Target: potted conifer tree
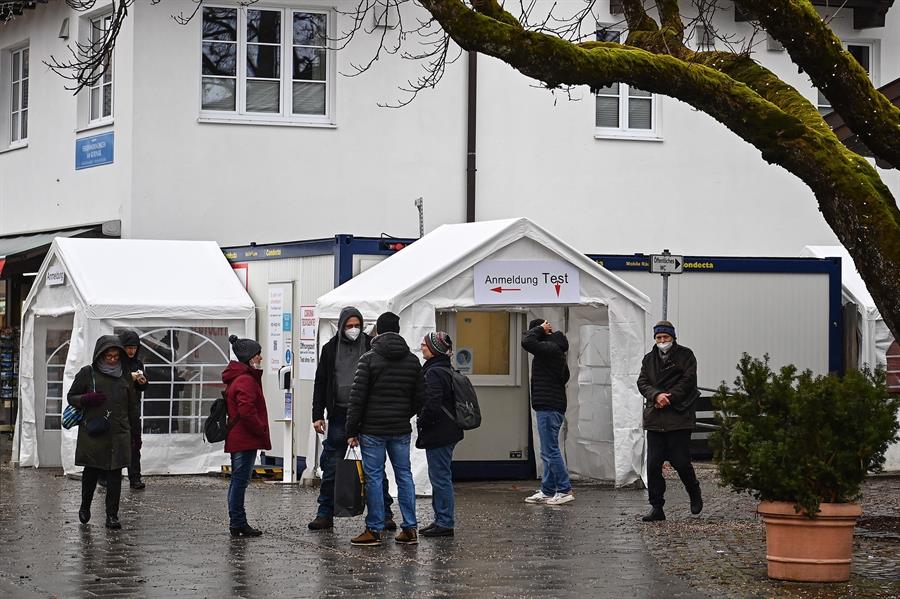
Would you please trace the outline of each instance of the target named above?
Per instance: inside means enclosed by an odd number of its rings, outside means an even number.
[[[760,501],[758,509],[766,525],[768,574],[771,578],[796,581],[834,582],[847,580],[850,574],[853,529],[862,509],[858,502],[864,476],[881,468],[888,445],[897,438],[900,398],[888,396],[883,372],[852,371],[843,376],[815,376],[809,371],[799,372],[792,364],[773,372],[767,356],[761,361],[745,354],[737,366],[739,374],[732,389],[722,386],[713,398],[719,429],[710,437],[722,482],[736,492],[749,492]]]

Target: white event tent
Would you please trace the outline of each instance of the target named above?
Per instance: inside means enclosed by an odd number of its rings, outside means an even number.
[[[844,304],[852,303],[856,305],[858,314],[859,362],[858,367],[867,366],[871,368],[887,366],[887,352],[895,340],[881,316],[870,293],[856,268],[853,260],[846,248],[839,246],[806,246],[800,255],[822,258],[829,257],[841,257],[842,299]],[[900,471],[900,442],[892,445],[887,451],[884,469],[890,471]]]
[[[643,476],[644,438],[641,422],[642,400],[636,387],[642,357],[650,340],[647,320],[650,301],[647,296],[538,225],[525,218],[442,226],[318,299],[316,310],[319,325],[318,342],[320,348],[334,333],[341,308],[351,305],[360,309],[367,323],[373,323],[379,314],[389,310],[400,316],[401,334],[418,354],[420,341],[426,333],[436,330],[438,315],[466,310],[503,310],[533,318],[553,320],[566,334],[570,342],[567,424],[562,428],[561,443],[570,471],[582,477],[614,481],[618,486],[630,483]],[[481,305],[476,298],[475,270],[480,262],[493,261],[554,261],[580,274],[577,294],[565,302],[531,303],[511,299],[507,305]],[[430,493],[423,452],[414,452],[412,463],[418,494]],[[537,454],[539,442],[535,433],[533,443]],[[488,400],[481,398],[483,415]]]
[[[65,398],[78,370],[91,362],[95,341],[102,335],[117,334],[126,328],[136,329],[141,338],[141,354],[150,384],[142,402],[142,471],[147,474],[179,474],[202,473],[228,462],[221,443],[208,445],[200,432],[211,403],[221,392],[221,371],[230,358],[228,335],[255,336],[255,306],[215,242],[56,238],[23,305],[20,369],[20,399],[13,458],[22,466],[62,466],[66,473],[75,472],[74,453],[78,429],[64,430],[59,426],[59,415],[66,404]]]

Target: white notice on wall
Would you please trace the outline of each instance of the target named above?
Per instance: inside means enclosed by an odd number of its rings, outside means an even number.
[[[293,303],[293,283],[270,283],[268,291],[267,318],[267,328],[268,338],[264,353],[264,358],[269,373],[277,375],[280,368],[290,364],[294,358],[292,345],[293,327],[292,309]]]
[[[300,340],[315,340],[316,336],[315,306],[300,306]]]
[[[576,304],[580,302],[580,270],[568,262],[548,260],[487,260],[476,264],[474,268],[474,292],[476,304],[499,304],[508,305],[531,304]]]
[[[297,375],[300,380],[314,380],[316,368],[316,341],[300,340],[297,353],[296,352]]]

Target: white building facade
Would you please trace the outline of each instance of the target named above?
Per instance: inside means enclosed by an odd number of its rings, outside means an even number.
[[[272,0],[243,7],[234,2],[206,3],[185,26],[171,16],[191,13],[197,5],[186,0],[134,4],[116,44],[109,75],[74,97],[65,80],[44,66],[51,56],[64,58],[74,42],[102,39],[112,6],[101,3],[81,14],[59,0],[50,0],[0,26],[0,237],[119,220],[123,238],[213,239],[224,245],[329,237],[338,232],[415,236],[419,225],[412,200],[424,197],[426,229],[466,219],[467,64],[465,58],[450,64],[442,81],[403,108],[380,107],[408,97],[400,88],[422,72],[418,65],[387,54],[359,77],[345,76],[372,56],[383,28],[358,36],[344,49],[328,49],[328,42],[350,26],[342,2]],[[552,94],[499,61],[480,56],[477,73],[476,219],[528,216],[588,252],[651,252],[667,247],[684,254],[796,256],[804,245],[836,243],[809,190],[791,174],[766,164],[757,151],[709,117],[676,100],[618,86],[593,93],[585,87]],[[838,35],[869,68],[876,86],[900,77],[900,10],[891,9],[884,26],[854,30],[854,10],[821,9]],[[783,51],[771,50],[764,41],[755,47],[754,57],[816,102],[818,94]],[[728,6],[715,15],[720,31],[744,38],[752,31]],[[615,36],[623,19],[601,1],[595,15],[603,36]],[[894,193],[900,192],[900,172],[881,171]]]

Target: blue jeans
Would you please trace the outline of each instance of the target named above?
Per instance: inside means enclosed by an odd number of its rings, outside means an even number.
[[[565,417],[563,413],[552,410],[537,410],[536,415],[540,444],[540,454],[543,464],[543,470],[541,490],[545,495],[553,495],[558,492],[567,494],[572,488],[568,472],[559,448],[559,432]]]
[[[433,490],[432,503],[435,516],[435,525],[446,528],[454,529],[454,518],[455,504],[451,465],[452,461],[452,455],[456,442],[440,447],[426,449],[429,479]]]
[[[228,504],[230,524],[230,528],[239,528],[248,524],[244,507],[245,499],[245,492],[250,480],[257,453],[255,449],[231,453],[231,478],[228,493]]]
[[[410,434],[395,436],[376,436],[361,434],[359,438],[365,477],[367,512],[365,520],[366,526],[369,530],[380,532],[384,530],[384,513],[383,486],[385,478],[385,456],[390,457],[398,487],[398,501],[402,518],[401,529],[417,528],[415,488],[410,466]]]
[[[329,417],[327,424],[326,437],[323,443],[323,449],[320,459],[320,466],[323,472],[318,500],[317,517],[333,518],[334,508],[334,487],[337,462],[343,458],[347,450],[346,417],[342,415],[334,415]],[[393,501],[389,493],[388,480],[384,478],[383,486],[384,512],[385,519],[393,519],[393,514],[390,507]]]

